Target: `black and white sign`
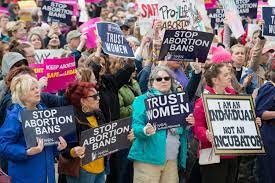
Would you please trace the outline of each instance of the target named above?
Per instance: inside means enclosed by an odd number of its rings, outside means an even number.
[[[218,8],[214,9],[209,9],[208,8],[207,13],[211,21],[211,26],[213,29],[217,29],[222,26],[224,25],[224,17],[225,19],[224,9],[222,8]]]
[[[22,125],[26,143],[28,147],[33,147],[37,145],[37,138],[42,138],[44,141],[44,145],[48,146],[59,143],[58,137],[61,136],[68,142],[76,142],[76,130],[74,117],[73,106],[67,106],[65,107],[53,108],[42,110],[24,111],[21,113]]]
[[[71,18],[73,14],[73,6],[71,5],[66,4],[57,2],[44,0],[42,6],[42,11],[43,17],[42,15],[43,21],[44,21],[48,23],[57,22],[63,23],[67,25],[71,26],[72,24]]]
[[[108,123],[96,128],[92,128],[81,133],[81,145],[85,146],[86,148],[85,156],[82,160],[82,164],[84,165],[90,163],[90,162],[102,157],[106,156],[110,154],[126,148],[130,147],[131,144],[127,137],[131,129],[131,118],[126,118],[118,120]]]
[[[134,58],[134,54],[133,51],[128,42],[123,35],[123,33],[118,25],[114,23],[104,22],[101,22],[97,23],[97,31],[102,43],[102,46],[103,50],[106,54],[118,56],[119,57]]]
[[[149,124],[150,123],[158,130],[166,129],[171,128],[182,127],[186,126],[186,123],[185,119],[191,112],[191,108],[187,97],[186,94],[181,92],[182,93],[174,93],[163,95],[156,96],[146,99],[146,111]]]
[[[262,10],[263,18],[265,22],[265,24],[263,26],[263,36],[275,36],[275,7],[262,7]]]
[[[257,16],[258,0],[235,0],[235,3],[239,12],[239,15],[242,17],[250,17],[251,19],[255,19]]]
[[[186,61],[195,61],[196,58],[198,58],[199,62],[205,62],[207,58],[208,53],[214,36],[214,34],[203,32],[187,30],[166,30],[162,44],[161,49],[159,56],[159,60]]]
[[[44,59],[53,58],[61,58],[61,57],[64,52],[64,50],[60,49],[36,49],[35,52],[35,58],[38,64],[39,62],[40,64],[44,63]]]
[[[255,114],[252,97],[250,96],[241,96],[219,95],[214,95],[204,94],[203,96],[205,111],[207,117],[208,129],[213,133],[214,137],[214,145],[216,154],[234,154],[257,153],[263,153],[264,149],[258,127],[255,122]]]

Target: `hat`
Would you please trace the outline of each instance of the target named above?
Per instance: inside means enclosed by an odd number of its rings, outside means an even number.
[[[231,53],[225,49],[221,46],[217,47],[212,46],[211,48],[212,54],[212,62],[216,64],[220,63],[231,62]]]
[[[82,35],[81,32],[80,32],[77,30],[74,30],[70,31],[67,35],[66,40],[68,44],[72,39],[80,37]]]
[[[119,22],[118,24],[122,30],[123,26],[124,27],[129,29],[130,27],[128,23],[128,21],[123,21],[125,22]]]
[[[17,52],[8,52],[4,54],[2,60],[2,72],[3,76],[7,75],[7,74],[10,70],[16,63],[20,61],[24,61],[26,66],[27,64],[28,66],[28,63],[26,59],[21,54]]]
[[[272,50],[275,51],[275,42],[273,41],[269,41],[267,42],[266,42],[264,47],[262,51],[262,54],[267,53],[267,52]]]

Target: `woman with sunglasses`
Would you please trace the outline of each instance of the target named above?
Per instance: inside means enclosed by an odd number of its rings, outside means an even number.
[[[78,81],[69,85],[66,91],[66,96],[70,102],[74,107],[75,119],[76,117],[77,135],[79,141],[81,133],[81,132],[89,129],[98,127],[100,125],[105,123],[105,119],[102,113],[99,108],[99,99],[100,99],[94,84],[87,82],[80,82]],[[79,165],[77,169],[75,169],[77,175],[79,173],[79,177],[74,176],[67,173],[66,177],[67,183],[105,183],[104,162],[104,158],[100,158],[85,165]],[[62,156],[68,160],[76,160],[85,156],[85,147],[80,145],[78,140],[78,142],[74,144],[69,144]],[[62,172],[65,174],[67,172]]]
[[[149,83],[149,91],[135,99],[133,103],[132,126],[135,138],[129,153],[128,158],[134,162],[134,183],[140,182],[163,183],[169,182],[170,183],[175,183],[179,182],[178,173],[178,162],[184,169],[185,167],[187,152],[187,131],[181,127],[167,130],[161,130],[157,131],[147,120],[145,104],[146,98],[169,93],[175,91],[175,87],[174,78],[170,69],[164,66],[157,66],[151,73]],[[188,123],[192,123],[193,118],[189,116],[186,119]]]

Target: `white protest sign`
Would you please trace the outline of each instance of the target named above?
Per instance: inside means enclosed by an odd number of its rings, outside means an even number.
[[[162,30],[165,29],[171,30],[172,29],[191,29],[194,24],[194,20],[196,19],[195,14],[196,11],[194,6],[193,1],[189,0],[158,0],[159,4],[158,3],[159,13],[159,17],[163,22]]]
[[[35,51],[35,56],[37,63],[43,63],[44,61],[44,59],[51,58],[61,58],[61,57],[64,52],[64,50],[60,49],[38,49],[36,50]]]
[[[248,24],[248,38],[252,38],[254,32],[258,30],[261,30],[260,26],[256,24]]]
[[[139,0],[137,1],[138,5],[138,10],[140,14],[138,22],[140,29],[140,31],[141,35],[145,35],[147,33],[151,30],[152,30],[154,20],[157,18],[158,18],[158,1],[156,0]]]
[[[257,153],[264,153],[264,149],[260,134],[258,127],[255,122],[255,114],[252,97],[250,96],[241,96],[219,95],[214,95],[204,94],[203,96],[205,111],[207,117],[208,129],[213,133],[214,139],[214,146],[216,154],[234,154]]]

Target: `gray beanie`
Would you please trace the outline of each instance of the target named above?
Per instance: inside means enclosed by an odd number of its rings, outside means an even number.
[[[3,55],[2,62],[2,68],[1,68],[3,76],[6,76],[14,64],[15,64],[20,61],[24,61],[27,66],[28,64],[28,63],[26,59],[19,53],[15,52],[8,52]]]

